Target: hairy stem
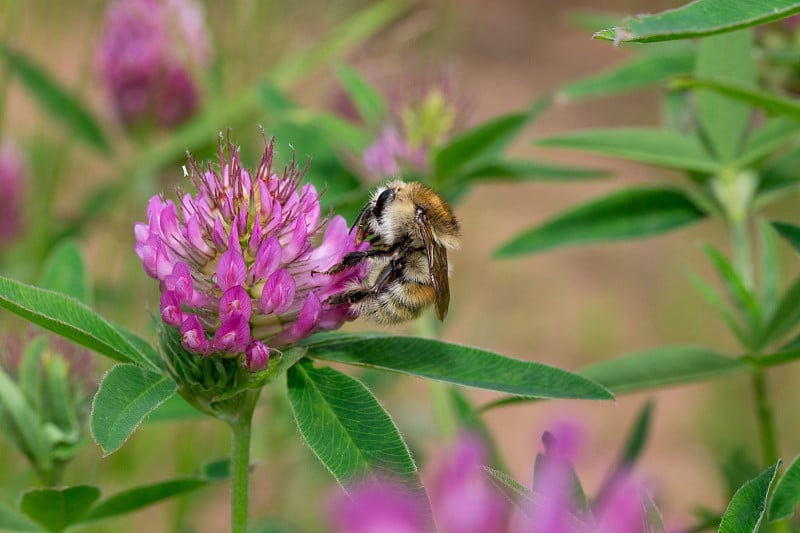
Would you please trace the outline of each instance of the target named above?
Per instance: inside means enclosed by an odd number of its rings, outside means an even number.
[[[248,521],[249,483],[250,449],[252,418],[258,394],[251,394],[252,398],[245,399],[247,403],[240,412],[237,417],[229,421],[232,429],[231,468],[231,533],[246,533]]]

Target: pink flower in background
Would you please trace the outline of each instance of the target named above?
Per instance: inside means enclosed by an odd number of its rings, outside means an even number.
[[[322,219],[317,191],[312,184],[302,184],[304,171],[297,168],[294,161],[279,175],[272,170],[274,141],[268,142],[259,166],[255,172],[242,168],[238,146],[220,141],[218,167],[209,166],[204,170],[190,158],[189,167],[196,194],[180,194],[178,205],[158,195],[151,198],[147,211],[148,222],[135,225],[136,251],[148,275],[159,280],[161,287],[161,316],[165,324],[179,329],[184,348],[201,356],[242,357],[244,366],[253,371],[266,368],[271,348],[298,341],[316,331],[336,329],[346,320],[354,318],[346,306],[333,306],[326,301],[352,280],[361,281],[367,273],[364,267],[348,268],[334,275],[321,274],[340,262],[345,254],[368,246],[365,242],[358,248],[343,218]]]
[[[203,7],[192,0],[116,0],[109,4],[106,14],[103,33],[96,54],[97,68],[110,93],[116,110],[123,122],[128,125],[143,121],[151,121],[163,126],[174,126],[192,116],[199,105],[200,97],[193,72],[207,64],[209,59],[208,31],[205,25]]]
[[[462,435],[448,452],[433,476],[429,493],[431,507],[438,531],[442,533],[498,533],[506,530],[507,505],[502,495],[493,488],[487,479],[482,468],[485,457],[483,444],[472,435]],[[419,495],[402,485],[389,482],[371,480],[351,490],[349,495],[342,494],[333,501],[330,511],[336,533],[427,533],[433,531],[428,510],[420,504]]]
[[[610,484],[603,491],[603,500],[594,502],[590,510],[581,509],[575,497],[576,479],[572,464],[581,451],[582,431],[577,425],[567,422],[561,422],[555,426],[551,432],[545,432],[542,439],[546,451],[537,460],[537,469],[533,487],[533,499],[524,510],[514,515],[511,528],[513,533],[645,533],[649,531],[644,514],[643,486],[636,482],[627,471],[615,473]]]
[[[487,459],[483,442],[475,436],[465,434],[459,438],[442,463],[431,483],[430,497],[436,523],[441,533],[484,533],[505,531],[508,506],[505,499],[487,480],[483,467]]]
[[[602,492],[602,497],[587,508],[576,500],[577,478],[571,464],[581,451],[582,429],[575,424],[564,422],[555,425],[552,431],[543,435],[545,450],[537,459],[536,477],[531,495],[520,499],[513,508],[500,490],[490,482],[482,466],[486,459],[483,443],[472,435],[462,435],[444,457],[440,466],[430,478],[428,495],[437,530],[442,533],[648,533],[653,530],[648,524],[642,486],[626,471],[617,471]],[[419,495],[402,485],[383,481],[371,481],[350,490],[350,496],[340,493],[329,510],[336,533],[427,533],[434,529],[429,523],[429,512],[419,505]]]
[[[425,519],[425,510],[420,508],[419,500],[404,486],[383,481],[371,480],[351,490],[349,495],[341,494],[333,503],[330,509],[330,515],[335,533],[426,533],[430,531],[429,521]]]
[[[23,227],[23,204],[28,178],[28,172],[25,157],[16,144],[9,140],[0,143],[0,197],[2,201],[0,205],[0,244],[8,243],[19,237]]]
[[[415,173],[430,172],[430,159],[431,152],[443,146],[464,124],[465,106],[456,93],[449,72],[445,71],[411,86],[407,83],[400,97],[390,97],[387,116],[375,140],[364,152],[362,156],[364,166],[372,178],[379,179],[400,174],[405,171]]]

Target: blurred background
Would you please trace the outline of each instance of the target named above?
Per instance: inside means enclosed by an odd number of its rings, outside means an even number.
[[[611,171],[609,180],[479,184],[467,192],[455,208],[463,229],[463,249],[453,255],[451,313],[437,334],[445,339],[572,370],[625,353],[666,344],[702,344],[733,355],[736,343],[689,282],[687,270],[713,277],[699,243],[722,241],[723,228],[709,222],[647,241],[565,249],[519,259],[493,260],[493,252],[511,237],[573,205],[626,184],[678,180],[677,174],[582,154],[534,147],[529,142],[539,136],[589,127],[658,124],[659,91],[653,90],[595,100],[555,104],[521,135],[510,151],[514,155]],[[152,318],[158,314],[158,287],[143,272],[134,251],[133,223],[144,220],[148,197],[181,184],[184,146],[169,156],[169,132],[132,133],[122,126],[95,64],[106,4],[98,1],[63,2],[31,1],[0,3],[0,23],[14,32],[9,41],[79,95],[101,120],[115,151],[103,157],[70,139],[63,128],[42,111],[18,83],[8,83],[2,124],[3,138],[12,137],[25,149],[33,179],[28,199],[35,206],[39,181],[58,175],[51,215],[26,210],[26,227],[35,228],[46,215],[52,225],[63,227],[85,210],[86,198],[105,183],[139,179],[137,157],[162,157],[157,170],[127,188],[112,208],[101,211],[78,235],[88,261],[98,312],[153,340]],[[280,88],[296,102],[319,109],[335,109],[342,97],[331,67],[344,60],[390,94],[405,94],[429,72],[447,71],[468,125],[521,109],[568,82],[598,72],[629,57],[629,50],[591,39],[592,31],[576,22],[576,14],[588,10],[621,15],[657,11],[682,4],[665,0],[539,1],[422,1],[408,5],[401,15],[339,58],[324,59]],[[758,446],[746,375],[695,385],[669,388],[655,393],[622,395],[613,404],[570,401],[527,403],[490,410],[485,417],[512,476],[529,485],[542,431],[565,416],[585,426],[586,446],[576,468],[590,494],[603,482],[638,412],[649,398],[656,401],[651,436],[636,471],[648,483],[669,526],[686,525],[696,504],[721,510],[728,498],[718,464],[739,449],[756,460]],[[199,134],[213,143],[219,131],[228,127],[252,163],[261,145],[259,125],[270,135],[274,116],[241,103],[242,90],[299,52],[311,48],[347,18],[371,4],[354,0],[290,2],[229,1],[204,1],[213,59],[202,83],[201,99],[245,108],[240,115],[208,122]],[[277,385],[264,392],[254,428],[251,515],[255,518],[274,517],[309,531],[324,530],[324,505],[335,484],[296,435],[285,398]],[[199,419],[174,423],[146,423],[120,451],[105,459],[94,444],[84,447],[65,473],[65,484],[92,480],[109,492],[195,470],[200,464],[227,455],[228,431],[219,422]],[[445,440],[431,406],[431,390],[427,382],[401,376],[365,376],[424,464],[441,451]],[[224,483],[129,517],[98,524],[96,531],[222,531],[228,524],[228,487]],[[797,400],[794,365],[772,373],[781,449],[788,461],[800,447],[800,434],[784,406]],[[8,501],[32,482],[32,474],[5,439],[0,438],[0,493]],[[36,279],[36,254],[12,243],[1,249],[3,274],[30,282]],[[317,146],[283,128],[277,144],[286,154],[291,144],[301,160],[312,155],[311,170],[315,172]],[[336,192],[336,175],[326,179],[324,157],[313,177]],[[1,311],[0,327],[8,333],[27,326]],[[494,393],[468,390],[468,397],[478,405],[498,398]],[[212,157],[213,144],[191,149],[197,160]],[[792,204],[772,205],[776,218],[793,214]],[[358,321],[345,326],[351,330],[377,329],[374,325]],[[108,360],[96,357],[97,376],[110,366]],[[410,324],[396,330],[416,334],[420,327]],[[787,252],[786,271],[794,271]]]

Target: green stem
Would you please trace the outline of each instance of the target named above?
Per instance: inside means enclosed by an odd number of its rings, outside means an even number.
[[[774,464],[778,458],[776,433],[772,408],[768,395],[768,386],[764,369],[755,366],[751,373],[751,380],[758,423],[764,467]],[[749,290],[753,290],[753,269],[747,218],[743,217],[739,220],[730,220],[730,231],[733,253],[734,265]],[[756,347],[749,348],[760,352],[760,348]],[[760,353],[753,354],[758,357]]]
[[[751,376],[751,380],[754,394],[755,406],[762,449],[762,456],[764,465],[769,466],[775,464],[779,458],[774,418],[771,403],[768,396],[768,390],[765,371],[761,368],[753,368]]]
[[[733,251],[733,258],[734,264],[745,285],[748,290],[752,290],[754,286],[754,278],[748,226],[747,219],[730,222],[731,239]]]
[[[247,531],[248,517],[249,487],[250,447],[252,422],[252,417],[257,397],[257,395],[253,395],[253,400],[240,412],[239,416],[229,422],[232,429],[231,468],[231,529],[232,533],[243,533]]]

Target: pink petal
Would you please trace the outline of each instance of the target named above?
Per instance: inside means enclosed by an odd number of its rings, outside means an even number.
[[[268,278],[262,291],[260,306],[261,310],[265,314],[273,313],[277,315],[283,314],[291,307],[294,302],[296,287],[293,277],[285,269],[280,269],[275,272]]]
[[[162,320],[168,325],[175,327],[180,327],[184,319],[180,300],[176,293],[168,290],[162,293],[160,301],[160,309]]]
[[[175,264],[171,274],[165,278],[165,287],[170,291],[174,291],[180,302],[185,303],[190,303],[193,299],[193,280],[187,263],[181,261]]]
[[[257,252],[254,263],[251,269],[251,274],[253,281],[258,280],[266,279],[272,275],[276,270],[281,260],[282,251],[278,239],[274,236],[270,236],[262,242]]]
[[[201,355],[207,355],[210,349],[210,344],[208,340],[197,316],[192,314],[187,317],[181,325],[180,330],[182,337],[182,345],[188,350]]]
[[[252,310],[251,298],[249,293],[240,285],[236,285],[225,291],[220,299],[219,308],[219,314],[220,322],[227,322],[235,315],[241,315],[247,322],[250,319]]]
[[[270,351],[266,345],[257,340],[253,339],[251,343],[247,346],[246,351],[245,367],[250,371],[253,372],[264,370],[268,367]]]
[[[295,260],[302,252],[306,245],[308,237],[307,225],[302,215],[298,216],[291,236],[289,242],[284,245],[282,259],[283,263],[289,263]]]
[[[247,273],[245,261],[243,255],[239,250],[229,249],[221,255],[217,267],[216,280],[219,287],[224,291],[234,286],[243,284]]]
[[[304,338],[311,334],[319,324],[322,313],[322,306],[320,301],[314,293],[309,293],[304,302],[301,310],[296,322],[280,337],[283,341],[288,343],[295,342]]]
[[[248,321],[241,315],[233,315],[229,320],[222,322],[215,333],[212,345],[214,350],[226,352],[233,354],[244,352],[250,340],[250,327]]]

